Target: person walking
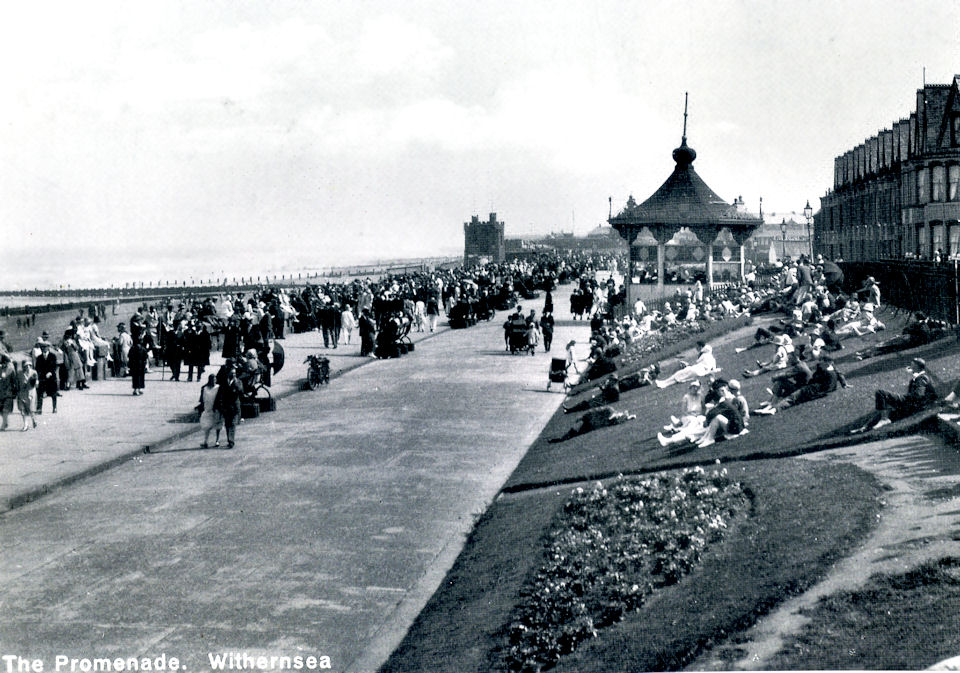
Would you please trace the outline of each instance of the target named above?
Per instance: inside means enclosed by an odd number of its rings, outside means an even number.
[[[223,416],[216,406],[216,401],[220,387],[217,383],[215,374],[209,374],[206,384],[201,387],[199,405],[201,413],[199,421],[204,434],[204,438],[201,448],[208,448],[211,433],[216,430],[215,442],[214,446],[219,447],[220,434],[224,424]]]
[[[23,419],[22,431],[28,431],[28,417],[34,429],[38,426],[34,413],[34,409],[37,403],[38,375],[29,359],[23,359],[17,381],[17,405]]]
[[[6,430],[8,425],[9,415],[13,410],[14,401],[17,397],[17,373],[8,354],[4,352],[0,354],[0,416],[2,416],[2,425],[0,425],[0,431]]]
[[[228,448],[235,448],[235,428],[241,417],[241,401],[243,394],[242,386],[237,378],[235,367],[231,365],[226,367],[224,381],[220,386],[214,402],[214,407],[221,415],[227,436]]]
[[[138,338],[133,344],[128,354],[128,363],[134,396],[142,395],[145,387],[145,378],[149,355],[145,345]]]
[[[185,340],[186,320],[179,320],[175,326],[166,329],[164,333],[164,342],[163,349],[165,362],[169,365],[171,372],[170,381],[179,381],[186,343]]]
[[[44,395],[49,396],[52,401],[52,413],[57,413],[57,399],[59,395],[59,383],[57,374],[58,366],[57,357],[51,350],[51,344],[43,338],[38,343],[41,351],[36,360],[36,372],[39,380],[37,393],[36,414],[42,414],[42,403]]]
[[[341,316],[341,333],[346,333],[346,341],[345,343],[349,345],[351,343],[352,333],[357,324],[356,319],[349,304],[345,304]]]
[[[431,295],[426,302],[426,316],[429,330],[432,334],[436,329],[440,312],[440,303],[435,295]]]
[[[552,311],[545,310],[540,319],[540,326],[543,338],[543,343],[545,352],[549,352],[551,348],[554,332],[555,320],[552,314]]]

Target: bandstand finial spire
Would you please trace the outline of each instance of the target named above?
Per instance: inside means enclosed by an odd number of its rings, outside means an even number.
[[[690,166],[696,157],[696,152],[687,145],[687,139],[686,135],[687,129],[688,103],[688,92],[685,92],[684,115],[684,119],[682,140],[680,146],[673,151],[673,157],[676,162],[678,167],[683,168]]]
[[[686,142],[687,129],[688,103],[688,92],[685,92],[684,117],[683,127],[682,142],[684,145]]]

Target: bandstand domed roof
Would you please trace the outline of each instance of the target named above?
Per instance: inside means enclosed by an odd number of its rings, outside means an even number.
[[[661,224],[694,227],[698,225],[727,226],[737,228],[760,226],[759,217],[738,210],[736,205],[723,199],[712,190],[697,173],[692,165],[697,153],[688,146],[684,135],[680,146],[672,152],[676,164],[674,170],[661,187],[642,203],[636,204],[631,197],[622,211],[609,221],[615,227],[619,224],[652,225]]]

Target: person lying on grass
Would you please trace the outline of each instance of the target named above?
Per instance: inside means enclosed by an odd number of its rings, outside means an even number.
[[[913,320],[903,327],[903,333],[862,351],[856,352],[856,360],[862,360],[890,353],[902,351],[932,342],[944,336],[946,332],[946,325],[941,321],[929,318],[922,312],[918,312],[913,316]]]
[[[868,431],[907,417],[931,407],[937,403],[939,397],[936,385],[932,378],[926,370],[925,361],[921,358],[914,358],[911,363],[906,369],[911,373],[911,378],[905,395],[895,393],[880,389],[875,392],[875,412],[863,426],[852,431],[851,434]]]
[[[764,415],[772,415],[784,409],[806,402],[824,397],[837,389],[838,385],[844,388],[850,387],[842,373],[836,369],[830,356],[824,355],[817,364],[815,369],[805,384],[798,386],[790,392],[779,396],[775,394],[754,411],[754,413]],[[787,387],[781,387],[780,392],[786,392]]]
[[[620,393],[651,385],[660,372],[660,368],[659,363],[655,363],[623,377],[619,379],[618,387]],[[605,382],[599,382],[593,387],[602,388]]]
[[[606,405],[596,409],[593,409],[582,415],[570,429],[562,436],[548,440],[551,443],[561,442],[602,427],[608,427],[636,419],[636,415],[625,412],[616,412],[612,406]]]
[[[616,374],[611,374],[603,383],[600,387],[599,393],[585,400],[570,406],[563,405],[563,409],[564,413],[573,413],[587,410],[618,402],[620,398],[619,380]]]

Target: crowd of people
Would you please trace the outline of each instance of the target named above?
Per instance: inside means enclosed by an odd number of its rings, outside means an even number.
[[[4,411],[4,430],[15,404],[24,413],[24,428],[36,427],[36,414],[43,414],[43,398],[51,397],[51,411],[56,414],[58,399],[69,390],[84,391],[109,376],[129,378],[133,397],[146,393],[146,374],[158,368],[168,380],[203,383],[202,426],[214,419],[228,420],[233,402],[218,402],[216,394],[233,373],[243,398],[271,381],[271,376],[284,364],[281,344],[287,333],[320,332],[325,348],[357,347],[362,357],[395,357],[403,351],[398,345],[409,332],[435,332],[442,314],[481,317],[487,312],[513,307],[535,288],[546,288],[585,273],[606,262],[594,254],[544,254],[530,260],[422,271],[415,273],[293,287],[266,287],[260,290],[199,297],[187,295],[177,300],[142,304],[110,334],[106,329],[106,305],[95,304],[71,318],[60,339],[53,339],[45,330],[26,353],[16,356],[0,334],[0,354],[6,359],[0,369],[0,406]],[[536,320],[537,339],[549,348],[552,335],[549,315]],[[218,350],[223,362],[212,384],[205,374]]]
[[[617,318],[602,299],[585,317],[592,321],[590,367],[584,379],[604,379],[598,394],[565,408],[566,413],[587,412],[560,441],[590,430],[630,420],[630,414],[613,409],[621,391],[647,385],[663,388],[679,383],[688,385],[679,409],[658,435],[661,446],[694,445],[702,447],[749,432],[751,405],[743,394],[739,380],[721,377],[712,345],[699,341],[696,362],[680,362],[680,369],[661,379],[659,363],[619,378],[617,371],[618,356],[637,350],[653,356],[665,333],[686,328],[693,335],[711,321],[732,317],[780,312],[783,317],[757,330],[750,342],[736,348],[738,354],[753,348],[770,348],[769,356],[741,372],[745,379],[770,374],[765,398],[757,401],[752,414],[769,415],[823,397],[850,385],[834,361],[836,352],[844,349],[844,341],[887,329],[876,315],[883,305],[879,282],[870,276],[859,289],[847,294],[841,290],[842,274],[834,263],[802,257],[784,265],[780,272],[763,283],[736,283],[706,295],[700,286],[680,290],[657,310],[649,310],[638,300],[631,315]],[[942,401],[921,357],[912,359],[911,376],[905,395],[881,389],[875,392],[875,414],[853,432],[866,431],[910,415]],[[908,320],[901,334],[853,353],[851,359],[859,360],[923,346],[945,336],[948,325],[917,312]],[[596,297],[596,288],[582,287],[577,297]],[[570,308],[573,318],[580,318],[580,303]],[[953,403],[960,406],[960,390],[955,392]]]

